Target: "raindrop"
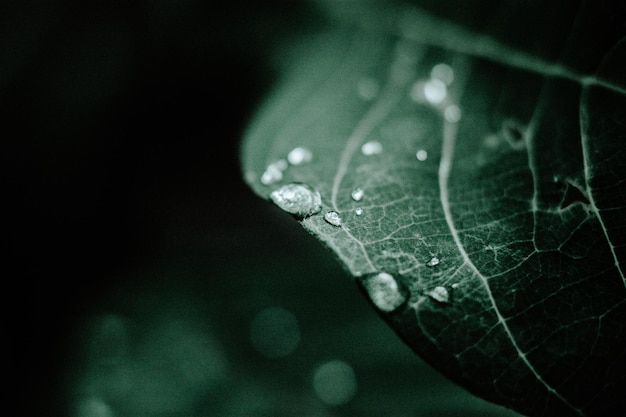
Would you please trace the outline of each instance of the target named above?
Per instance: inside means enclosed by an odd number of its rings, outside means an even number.
[[[432,257],[426,264],[426,266],[431,267],[433,267],[439,265],[440,261],[439,258],[435,257]]]
[[[364,155],[369,156],[378,154],[382,153],[383,149],[382,145],[380,142],[376,141],[369,141],[362,145],[361,150]]]
[[[357,90],[358,96],[364,100],[369,101],[375,98],[378,94],[380,88],[379,84],[375,79],[369,78],[364,78],[358,81]]]
[[[302,218],[315,214],[321,211],[321,197],[318,191],[305,184],[297,183],[290,183],[274,191],[270,195],[270,199],[279,207],[283,210],[289,213]]]
[[[313,376],[313,388],[319,399],[328,405],[334,406],[346,404],[353,398],[357,391],[357,385],[356,376],[351,366],[344,362],[339,360],[333,360],[324,363],[315,369]]]
[[[355,209],[355,213],[357,216],[361,216],[363,213],[363,209],[359,207]]]
[[[460,108],[456,105],[450,105],[445,108],[444,113],[444,117],[448,122],[453,123],[457,123],[461,118],[461,112]]]
[[[442,81],[438,79],[429,79],[424,85],[423,90],[424,96],[429,103],[433,104],[437,104],[442,102],[446,98],[447,94],[447,89],[446,84]]]
[[[447,85],[449,85],[453,82],[454,78],[454,72],[452,68],[448,65],[444,63],[439,63],[434,66],[431,71],[431,78],[440,80]]]
[[[313,156],[312,152],[308,149],[303,147],[296,147],[288,153],[287,157],[287,161],[292,165],[297,166],[311,161]]]
[[[361,201],[364,195],[364,190],[360,188],[357,188],[353,190],[351,194],[351,198],[355,201]]]
[[[362,280],[362,284],[368,295],[371,300],[378,309],[385,312],[391,312],[395,310],[405,302],[407,298],[406,292],[399,286],[397,281],[391,274],[384,272],[379,272],[379,273],[367,276],[366,278]]]
[[[428,156],[427,151],[422,149],[417,151],[416,156],[419,161],[424,161],[426,160]]]
[[[336,211],[329,211],[324,214],[324,218],[326,222],[334,226],[341,226],[342,222],[342,221],[339,215]]]
[[[432,290],[428,293],[428,296],[434,300],[441,303],[448,303],[450,300],[450,296],[448,291],[445,287],[441,286],[437,286]]]
[[[252,343],[257,350],[264,355],[271,358],[285,357],[293,352],[300,342],[300,329],[297,321],[294,315],[289,311],[280,307],[269,307],[260,311],[254,318],[251,324],[250,331],[250,336]]]

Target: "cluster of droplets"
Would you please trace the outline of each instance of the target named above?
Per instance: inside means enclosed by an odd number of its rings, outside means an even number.
[[[410,95],[411,99],[417,102],[425,102],[439,109],[442,113],[445,120],[451,123],[457,123],[461,118],[461,110],[451,99],[448,89],[453,82],[455,78],[454,70],[448,64],[442,63],[438,63],[432,67],[429,78],[425,80],[419,80],[412,85],[410,91]]]
[[[268,185],[278,183],[283,179],[284,173],[290,165],[293,166],[299,166],[311,162],[313,158],[312,151],[304,147],[297,147],[288,152],[286,159],[280,159],[268,165],[261,176],[260,180],[264,185]]]

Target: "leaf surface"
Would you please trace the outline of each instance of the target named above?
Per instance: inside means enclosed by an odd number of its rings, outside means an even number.
[[[292,56],[281,83],[272,92],[247,130],[242,147],[242,166],[247,183],[263,198],[287,183],[303,183],[320,193],[322,210],[297,220],[335,254],[389,324],[411,348],[444,374],[478,395],[528,415],[603,415],[626,412],[626,281],[625,277],[626,153],[626,46],[607,35],[599,47],[581,34],[597,23],[586,2],[554,15],[558,26],[543,30],[545,45],[520,36],[503,36],[506,17],[493,24],[463,21],[462,14],[448,21],[419,7],[360,8],[358,13],[329,5],[337,24]],[[310,151],[310,160],[296,159],[292,150],[301,148]],[[330,211],[338,213],[341,225],[331,224],[324,217]],[[538,24],[531,15],[523,24]]]

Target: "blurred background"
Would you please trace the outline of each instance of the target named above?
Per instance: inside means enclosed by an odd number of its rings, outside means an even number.
[[[92,417],[140,416],[513,416],[511,412],[473,397],[438,374],[411,352],[376,314],[335,259],[286,214],[254,195],[243,182],[238,160],[238,144],[247,122],[279,76],[276,52],[279,46],[322,29],[329,23],[311,3],[293,1],[271,2],[244,1],[220,4],[206,1],[95,2],[59,1],[4,2],[0,9],[0,90],[6,218],[5,319],[9,332],[5,342],[12,415]]]

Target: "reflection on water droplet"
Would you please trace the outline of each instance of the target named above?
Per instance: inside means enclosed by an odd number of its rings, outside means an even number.
[[[293,352],[300,342],[300,331],[298,323],[294,315],[286,309],[279,307],[268,307],[259,312],[254,318],[251,324],[250,331],[250,336],[252,343],[257,350],[264,355],[271,358],[285,357]]]
[[[454,78],[454,72],[452,68],[448,65],[444,63],[439,63],[434,66],[431,71],[431,78],[440,80],[447,85],[449,85],[453,82]]]
[[[428,156],[427,151],[422,149],[423,150],[419,150],[416,152],[416,156],[419,161],[426,161],[426,160]]]
[[[369,101],[373,99],[378,95],[379,89],[379,83],[375,79],[369,78],[364,78],[358,81],[357,90],[358,96],[364,100]]]
[[[355,209],[355,213],[358,217],[359,216],[363,214],[363,209],[359,207]]]
[[[439,265],[440,261],[439,258],[435,257],[432,257],[426,264],[426,266],[431,267],[433,267]]]
[[[445,108],[444,113],[444,117],[448,122],[453,123],[457,123],[461,118],[461,112],[460,108],[456,105],[450,105]]]
[[[436,104],[440,103],[447,97],[447,89],[446,84],[442,81],[438,79],[431,79],[425,82],[423,89],[424,96],[429,103]]]
[[[339,360],[333,360],[322,364],[314,370],[313,379],[313,388],[318,398],[326,404],[334,406],[346,404],[353,398],[357,391],[357,385],[356,376],[351,366],[344,362]]]
[[[376,141],[371,141],[364,143],[361,148],[362,153],[367,156],[375,155],[378,154],[382,153],[383,149],[382,145],[380,142]]]
[[[441,286],[437,286],[432,290],[428,293],[428,296],[434,300],[441,303],[448,303],[450,300],[449,292],[448,291],[445,287]]]
[[[361,201],[364,195],[364,190],[360,188],[357,188],[353,190],[351,194],[351,198],[355,201]]]
[[[311,161],[313,156],[312,152],[308,149],[303,147],[296,147],[288,153],[287,157],[287,161],[292,165],[297,166]]]
[[[320,193],[305,184],[295,183],[290,183],[274,191],[270,195],[270,199],[280,208],[289,213],[302,218],[315,214],[321,211],[321,198]]]
[[[334,226],[341,226],[342,222],[342,221],[339,215],[336,211],[329,211],[324,214],[324,218],[326,222]]]
[[[369,297],[376,307],[382,311],[387,312],[392,312],[402,305],[407,300],[407,294],[398,284],[396,280],[391,274],[382,272],[368,276],[362,280],[362,284]]]

